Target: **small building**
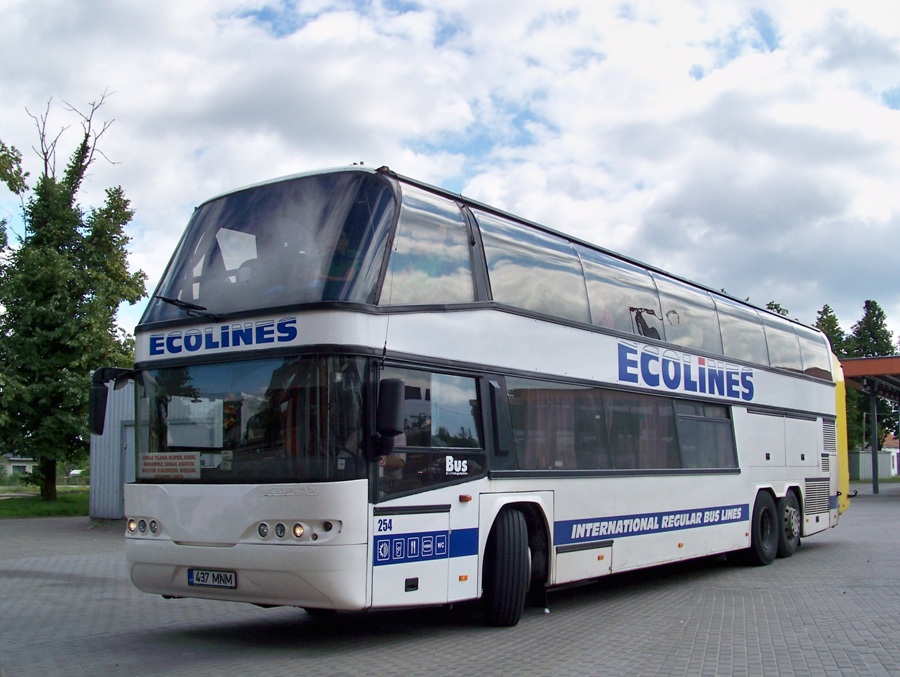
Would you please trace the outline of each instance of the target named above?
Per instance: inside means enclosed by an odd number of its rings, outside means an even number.
[[[108,385],[108,397],[105,422],[105,433],[101,436],[91,435],[90,446],[90,463],[91,473],[89,514],[92,519],[122,519],[124,515],[124,485],[135,480],[134,453],[134,412],[135,394],[134,385],[131,381],[117,391],[111,381]]]
[[[37,460],[23,457],[13,454],[0,454],[0,479],[6,480],[9,478],[14,478],[34,471],[38,464]]]

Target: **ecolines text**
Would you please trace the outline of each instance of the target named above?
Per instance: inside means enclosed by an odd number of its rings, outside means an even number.
[[[269,320],[221,325],[217,327],[206,327],[202,330],[198,329],[191,329],[183,332],[178,330],[162,334],[152,334],[149,338],[149,352],[151,356],[168,355],[175,355],[185,352],[196,352],[243,346],[254,346],[289,343],[295,340],[298,335],[296,316],[277,320]]]
[[[620,382],[666,389],[672,391],[698,393],[750,401],[754,398],[753,370],[748,367],[741,367],[716,360],[684,354],[671,350],[661,350],[653,346],[644,346],[639,349],[637,344],[618,342],[618,374]]]

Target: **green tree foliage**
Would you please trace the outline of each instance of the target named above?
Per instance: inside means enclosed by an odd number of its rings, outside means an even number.
[[[838,319],[832,308],[826,304],[822,308],[817,314],[814,326],[824,333],[828,338],[834,353],[839,357],[847,357],[847,338],[839,323]]]
[[[20,195],[24,193],[27,187],[25,181],[29,173],[23,171],[21,165],[22,154],[14,147],[9,147],[0,139],[0,181],[6,184],[11,191],[16,195]]]
[[[852,327],[847,339],[848,356],[857,358],[890,356],[896,354],[891,331],[887,326],[886,314],[877,302],[868,299],[864,304],[863,317]],[[861,446],[866,439],[866,446],[870,445],[866,415],[870,413],[871,407],[870,397],[866,394],[848,389],[848,434],[851,446]],[[883,442],[890,430],[895,430],[897,425],[897,411],[887,400],[879,398],[877,404],[879,446]]]
[[[778,303],[774,301],[769,301],[766,305],[767,309],[779,315],[786,317],[789,315],[789,310],[783,307]]]
[[[892,333],[887,326],[887,320],[885,312],[876,301],[868,300],[864,302],[864,311],[863,316],[851,329],[851,334],[849,338],[850,350],[853,357],[865,357],[888,356],[895,354]]]
[[[47,114],[36,120],[44,169],[30,192],[25,183],[20,154],[13,148],[0,147],[0,177],[10,190],[23,197],[24,234],[13,247],[5,236],[0,241],[0,363],[3,381],[0,385],[0,439],[19,454],[40,460],[34,479],[46,501],[56,499],[56,463],[75,464],[88,454],[87,407],[90,369],[103,364],[130,364],[133,360],[133,339],[116,325],[116,312],[122,302],[135,303],[145,295],[145,273],[128,271],[125,228],[133,214],[121,187],[107,189],[104,205],[83,212],[76,199],[88,168],[98,154],[97,143],[111,123],[97,125],[94,118],[106,95],[85,114],[69,108],[81,118],[83,134],[61,177],[55,172],[55,154],[60,135],[51,140],[46,133]]]

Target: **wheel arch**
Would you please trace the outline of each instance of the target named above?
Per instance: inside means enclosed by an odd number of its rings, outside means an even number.
[[[777,503],[781,499],[785,498],[789,493],[793,493],[796,497],[800,506],[801,520],[801,524],[803,523],[805,514],[804,491],[802,487],[795,482],[786,482],[781,485],[776,486],[769,484],[758,485],[753,498],[755,500],[760,491],[767,491]],[[753,507],[751,503],[751,512]]]
[[[503,510],[517,510],[522,513],[525,519],[528,535],[528,544],[531,551],[531,585],[545,585],[550,579],[552,532],[550,526],[552,522],[552,492],[540,492],[550,494],[550,496],[513,496],[499,497],[483,515],[485,526],[481,552],[486,553],[493,529],[498,517]],[[481,557],[479,572],[480,580],[479,589],[483,591],[483,584],[485,576],[486,557]]]

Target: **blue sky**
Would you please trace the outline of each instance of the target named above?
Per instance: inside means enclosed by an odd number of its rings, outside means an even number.
[[[0,0],[0,139],[22,150],[32,174],[38,173],[35,124],[26,111],[42,114],[51,98],[50,129],[70,127],[60,138],[58,153],[64,159],[77,141],[78,120],[65,110],[65,101],[82,109],[108,91],[101,118],[114,121],[101,146],[113,163],[97,160],[81,195],[83,207],[100,204],[106,186],[122,185],[134,208],[131,264],[147,272],[152,290],[195,205],[219,192],[276,176],[361,161],[429,181],[763,305],[775,299],[801,321],[812,322],[821,305],[831,304],[846,330],[859,319],[866,298],[884,306],[896,337],[900,336],[900,292],[896,254],[900,240],[900,23],[900,7],[878,0],[636,2],[500,0],[420,0],[272,1]],[[15,197],[0,191],[0,215],[16,228],[20,209]],[[121,312],[122,325],[131,331],[142,306]]]

